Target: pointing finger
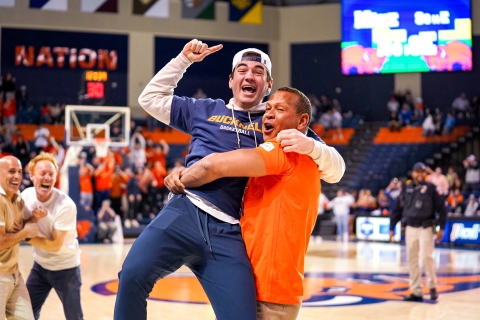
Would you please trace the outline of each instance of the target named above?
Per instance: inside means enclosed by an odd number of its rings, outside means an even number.
[[[204,57],[211,54],[216,52],[222,49],[223,47],[223,45],[221,44],[217,45],[212,47],[206,48],[202,55],[202,57]]]

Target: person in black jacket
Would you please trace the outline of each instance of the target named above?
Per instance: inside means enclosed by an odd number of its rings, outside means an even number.
[[[411,295],[403,297],[405,301],[423,301],[421,276],[420,259],[421,259],[425,268],[427,277],[427,282],[432,300],[436,300],[438,296],[436,289],[436,277],[435,266],[433,257],[434,241],[434,235],[436,234],[436,242],[440,242],[443,236],[443,232],[446,221],[446,211],[443,197],[438,194],[435,185],[425,181],[427,173],[427,168],[425,164],[419,162],[414,164],[412,172],[412,181],[407,182],[402,191],[391,214],[390,221],[390,241],[393,242],[394,230],[395,226],[401,219],[406,226],[405,233],[406,245],[409,270]],[[436,231],[437,224],[441,228],[437,233]]]

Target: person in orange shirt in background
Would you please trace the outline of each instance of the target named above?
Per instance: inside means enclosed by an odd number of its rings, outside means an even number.
[[[153,166],[158,160],[161,163],[164,168],[166,168],[166,158],[169,152],[170,148],[168,144],[165,140],[161,139],[158,144],[152,147],[147,147],[146,152],[147,162],[152,163]]]
[[[123,158],[122,153],[124,152],[122,148],[116,148],[112,149],[112,150],[115,162],[115,164],[121,167],[123,166]]]
[[[81,152],[79,156],[79,174],[80,196],[80,203],[83,207],[87,207],[92,208],[93,202],[93,193],[92,176],[94,172],[93,166],[86,161],[87,157],[86,152]]]
[[[163,205],[165,198],[166,189],[165,187],[164,180],[167,173],[165,168],[160,161],[155,161],[152,170],[153,176],[154,174],[155,180],[152,186],[153,186],[152,190],[155,197],[155,203],[157,206],[157,210],[154,210],[154,212],[159,212]]]
[[[454,205],[454,201],[455,199],[456,203],[463,203],[464,199],[463,195],[462,194],[459,189],[454,189],[449,192],[449,194],[446,199],[448,203],[452,206]]]
[[[257,294],[257,319],[282,319],[289,320],[296,319],[302,302],[303,290],[304,260],[310,238],[317,216],[321,174],[310,156],[294,153],[286,153],[275,138],[280,131],[286,129],[296,129],[306,134],[311,117],[311,103],[304,94],[294,88],[282,87],[268,100],[263,118],[263,134],[265,142],[255,149],[241,149],[229,152],[212,154],[204,158],[185,170],[182,175],[181,182],[186,188],[196,187],[223,177],[251,177],[245,189],[243,209],[244,214],[240,221],[248,255],[253,267]]]
[[[6,99],[4,103],[3,104],[3,124],[9,124],[13,130],[14,126],[15,128],[16,116],[16,112],[17,112],[16,108],[17,102],[14,95],[12,94],[6,94]]]
[[[111,177],[114,171],[115,161],[113,153],[109,148],[107,156],[108,157],[102,158],[101,157],[99,166],[95,169],[94,173],[95,181],[95,194],[94,211],[96,212],[100,208],[101,204],[104,200],[109,200],[110,196],[110,192],[112,187],[112,182]]]

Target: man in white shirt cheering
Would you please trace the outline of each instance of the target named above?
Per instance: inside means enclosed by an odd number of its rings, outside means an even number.
[[[66,319],[73,320],[84,319],[80,303],[80,289],[81,285],[80,268],[80,252],[77,239],[76,224],[76,205],[69,196],[54,187],[58,172],[58,166],[53,155],[42,152],[29,163],[30,177],[34,186],[26,189],[22,192],[22,198],[25,199],[24,219],[28,219],[34,210],[46,210],[47,216],[38,221],[39,235],[28,242],[34,247],[34,264],[26,283],[30,296],[35,319],[39,318],[41,308],[53,287],[62,302]]]

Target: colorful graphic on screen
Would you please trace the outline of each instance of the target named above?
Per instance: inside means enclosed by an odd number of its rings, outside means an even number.
[[[436,72],[465,71],[472,70],[472,29],[470,0],[346,0],[342,0],[342,73],[347,75],[413,72]]]

